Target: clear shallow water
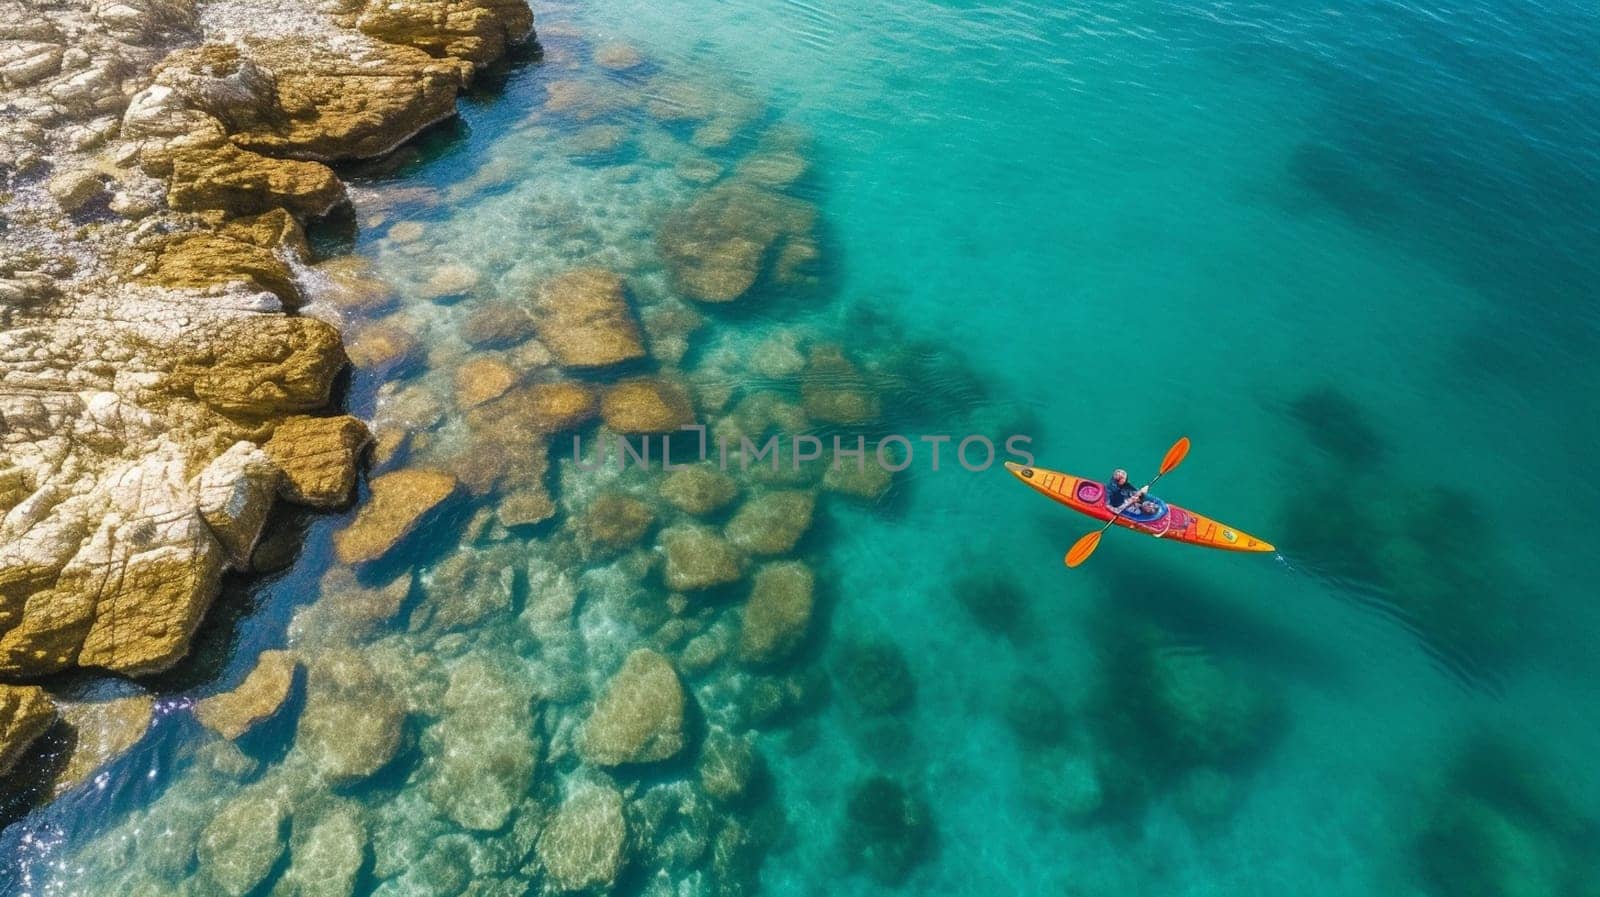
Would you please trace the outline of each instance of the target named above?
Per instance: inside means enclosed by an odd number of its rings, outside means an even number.
[[[1040,464],[1096,476],[1119,464],[1143,479],[1179,433],[1196,447],[1162,494],[1274,540],[1283,557],[1234,557],[1111,534],[1086,569],[1068,574],[1058,560],[1086,524],[994,472],[913,467],[883,500],[862,506],[825,492],[799,555],[817,571],[820,604],[812,643],[779,674],[804,684],[826,673],[830,696],[756,727],[769,793],[731,811],[773,837],[759,875],[766,893],[1576,894],[1592,887],[1600,781],[1594,774],[1595,556],[1583,526],[1531,525],[1525,503],[1546,494],[1583,509],[1598,497],[1582,463],[1595,441],[1597,197],[1596,22],[1578,7],[1358,7],[1301,13],[1254,6],[897,6],[668,5],[540,11],[545,52],[466,105],[462,124],[360,177],[355,247],[400,296],[383,310],[315,306],[360,331],[382,317],[423,339],[408,365],[356,375],[351,406],[380,423],[415,418],[418,394],[442,407],[406,463],[452,465],[471,444],[452,396],[455,371],[475,353],[457,337],[472,312],[579,264],[623,272],[661,365],[681,301],[653,243],[666,215],[706,190],[683,160],[710,157],[725,171],[774,142],[800,147],[810,169],[779,192],[817,207],[817,284],[763,283],[734,309],[707,308],[678,365],[696,386],[732,383],[755,393],[748,361],[773,334],[840,343],[857,364],[894,366],[898,346],[924,347],[922,389],[884,397],[890,419],[913,433],[1027,432]],[[429,801],[430,726],[451,715],[433,692],[471,658],[489,656],[559,696],[541,704],[534,803],[551,804],[588,773],[560,747],[624,652],[651,639],[615,557],[575,557],[567,528],[601,487],[558,462],[556,522],[499,542],[450,534],[410,558],[422,573],[411,602],[436,603],[437,568],[456,553],[473,569],[587,569],[573,639],[527,637],[536,584],[450,638],[404,614],[365,649],[389,676],[404,668],[417,742],[379,779],[344,790],[366,812],[373,853],[417,858],[368,860],[357,887],[368,893],[455,893],[435,854],[470,856],[474,876],[514,894],[520,874],[484,857],[517,837],[452,828]],[[236,683],[262,648],[282,645],[296,611],[342,594],[320,588],[340,520],[317,520],[293,569],[249,593],[249,612],[208,632],[201,669],[165,684],[157,727],[106,779],[8,827],[15,892],[107,894],[141,881],[205,891],[191,858],[152,862],[151,838],[182,842],[233,794],[305,787],[290,724],[239,765],[192,721],[187,699]],[[882,774],[905,788],[927,827],[845,822],[860,783]],[[725,664],[686,679],[710,725],[741,729],[740,697],[757,679]],[[697,121],[662,120],[650,99],[705,96],[737,135],[725,147],[696,147]],[[895,665],[861,663],[860,642],[896,646],[915,694],[882,714],[863,709]],[[422,285],[445,258],[483,270],[481,289],[455,305],[428,302]],[[876,833],[916,860],[852,868],[843,845]],[[592,65],[591,49],[619,39],[648,61],[620,76]],[[733,880],[710,857],[667,876],[693,891]],[[1178,726],[1161,678],[1205,714]],[[671,770],[616,778],[636,793],[684,775]],[[974,581],[1013,589],[970,611]],[[650,496],[654,481],[622,478],[614,487]],[[422,221],[422,237],[398,240],[396,221]],[[591,84],[561,109],[559,83]],[[1173,746],[1211,721],[1224,732]],[[898,886],[869,874],[904,870]]]

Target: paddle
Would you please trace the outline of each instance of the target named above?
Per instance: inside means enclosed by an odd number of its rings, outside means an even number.
[[[1099,530],[1087,534],[1074,544],[1064,558],[1067,567],[1074,568],[1080,565],[1089,558],[1096,549],[1105,531],[1123,515],[1124,508],[1118,510],[1112,518]],[[1187,455],[1191,444],[1187,437],[1181,437],[1167,452],[1162,462],[1158,474],[1143,488],[1147,490],[1163,476],[1177,467]]]

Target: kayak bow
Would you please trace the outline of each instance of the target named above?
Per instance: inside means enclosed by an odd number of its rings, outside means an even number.
[[[1158,501],[1161,506],[1153,518],[1130,517],[1126,512],[1115,520],[1116,525],[1149,535],[1214,549],[1244,552],[1268,552],[1276,550],[1273,545],[1242,531],[1178,506]],[[1038,492],[1080,513],[1101,521],[1108,521],[1117,515],[1105,503],[1105,486],[1097,481],[1043,468],[1026,466],[1007,461],[1005,467],[1018,479]]]

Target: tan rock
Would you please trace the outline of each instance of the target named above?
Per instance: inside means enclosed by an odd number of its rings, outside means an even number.
[[[247,792],[230,799],[207,823],[197,847],[197,854],[202,868],[221,893],[233,897],[244,897],[261,883],[276,864],[284,849],[284,831],[287,814],[282,803],[276,799],[253,792]]]
[[[513,369],[501,362],[490,358],[474,358],[461,365],[454,375],[457,403],[461,408],[470,408],[499,397],[508,391],[516,383],[517,375]]]
[[[880,403],[877,396],[868,386],[856,366],[846,358],[839,347],[830,345],[815,346],[810,353],[801,384],[802,400],[806,413],[816,420],[841,424],[860,424],[874,421],[880,413]]]
[[[744,608],[739,641],[740,656],[745,661],[755,663],[770,663],[785,658],[805,637],[812,617],[814,580],[811,570],[801,562],[783,562],[766,566],[756,572],[751,595]]]
[[[893,472],[881,465],[869,447],[867,456],[860,463],[850,458],[839,459],[830,464],[823,478],[823,487],[828,491],[842,494],[867,501],[876,501],[887,492],[893,481]]]
[[[248,41],[245,52],[273,74],[273,114],[262,116],[233,132],[230,139],[242,148],[267,155],[326,161],[380,156],[430,125],[455,115],[455,95],[467,79],[467,72],[459,64],[435,59],[410,47],[378,43],[348,43],[338,49],[315,42],[286,39]]]
[[[23,752],[57,720],[57,709],[42,688],[30,685],[15,685],[0,683],[0,778],[9,775]]]
[[[668,433],[694,423],[694,413],[687,391],[677,383],[659,378],[636,378],[625,380],[606,388],[601,399],[601,416],[611,429],[626,434]]]
[[[198,233],[178,235],[164,240],[153,261],[139,278],[144,282],[162,286],[198,289],[236,285],[251,290],[264,290],[291,304],[299,303],[300,292],[287,265],[276,252],[217,234]]]
[[[421,354],[421,342],[407,329],[391,321],[384,320],[359,329],[348,345],[348,352],[351,363],[363,370],[379,373],[414,363]]]
[[[463,263],[448,263],[435,269],[422,285],[419,293],[423,298],[435,301],[455,300],[462,298],[476,289],[481,279],[480,273],[477,269]]]
[[[526,40],[533,32],[533,14],[524,0],[457,0],[398,4],[374,0],[362,3],[355,23],[361,31],[385,41],[417,48],[434,57],[453,57],[478,66],[503,56],[508,45]]]
[[[170,206],[177,211],[201,211],[214,210],[235,215],[252,215],[281,207],[300,217],[320,217],[347,200],[344,186],[331,169],[318,162],[276,159],[245,150],[230,143],[215,148],[186,150],[173,156],[167,199]]]
[[[594,62],[603,68],[615,71],[625,71],[641,65],[644,61],[640,53],[629,44],[619,41],[611,41],[597,47],[594,52]]]
[[[809,528],[812,521],[815,499],[812,492],[799,490],[778,490],[758,494],[746,501],[726,526],[725,533],[730,543],[747,552],[766,555],[780,554],[790,551]]]
[[[524,309],[506,303],[494,303],[481,306],[470,314],[460,328],[461,337],[472,346],[480,348],[507,348],[532,338],[536,332],[532,316]]]
[[[47,190],[63,211],[70,213],[75,212],[105,194],[105,185],[93,170],[80,169],[67,171],[52,177],[47,183]]]
[[[815,210],[803,202],[743,183],[729,183],[712,188],[694,201],[669,215],[658,230],[658,246],[678,288],[685,296],[700,301],[717,303],[737,300],[755,284],[774,245],[788,238],[808,234],[814,224]]]
[[[582,784],[567,797],[540,835],[537,844],[537,854],[555,891],[565,893],[609,891],[624,861],[627,833],[622,797],[613,787],[599,784]]]
[[[653,524],[656,516],[648,504],[634,497],[615,492],[606,492],[596,497],[584,511],[579,526],[592,542],[611,548],[619,548],[631,545],[643,538]]]
[[[628,656],[620,670],[613,676],[579,734],[577,745],[580,756],[592,765],[609,766],[660,761],[675,756],[684,746],[683,728],[685,695],[675,670],[665,657],[649,649],[638,649]]]
[[[264,451],[252,443],[240,440],[208,464],[196,479],[193,486],[201,518],[227,552],[235,569],[248,569],[251,557],[271,509],[281,475],[278,467]]]
[[[334,417],[293,416],[278,424],[263,449],[284,474],[279,493],[287,500],[314,507],[331,508],[343,506],[352,499],[361,452],[372,440],[366,424],[348,414]]]
[[[472,409],[467,415],[468,425],[476,432],[503,434],[508,439],[522,439],[571,429],[594,418],[599,407],[593,388],[571,381],[535,384],[515,389],[481,407]]]
[[[238,686],[231,690],[201,700],[195,705],[196,715],[202,724],[228,739],[237,739],[259,723],[275,715],[287,700],[298,670],[298,663],[289,651],[263,651],[254,668]]]
[[[295,749],[303,751],[320,777],[337,788],[370,777],[394,759],[401,745],[407,713],[403,705],[378,672],[355,650],[328,650],[308,659],[305,703],[297,727]]]
[[[642,358],[646,354],[639,331],[625,297],[622,278],[611,272],[594,268],[573,270],[548,281],[539,290],[533,302],[536,327],[542,342],[549,347],[561,365],[576,368],[603,367]]]
[[[708,464],[699,464],[689,468],[672,472],[663,479],[660,488],[662,498],[686,513],[701,516],[713,513],[727,506],[738,494],[738,485],[732,477]]]
[[[442,471],[426,469],[403,469],[379,475],[370,482],[371,496],[360,508],[354,521],[334,536],[335,553],[342,562],[352,564],[367,562],[380,558],[412,532],[421,521],[456,491],[458,484],[456,477]]]
[[[738,551],[713,531],[705,527],[685,525],[665,530],[659,539],[666,556],[665,579],[668,587],[676,591],[689,591],[705,589],[737,581],[742,574],[742,559]]]
[[[148,731],[154,715],[154,698],[145,694],[99,701],[63,702],[60,707],[62,720],[74,733],[73,744],[67,763],[54,782],[53,793],[58,796],[89,780],[95,772],[131,749]]]
[[[166,384],[175,391],[187,393],[224,414],[265,418],[321,409],[330,402],[333,381],[346,362],[337,329],[314,318],[259,315],[244,319],[227,319],[216,323],[212,332],[175,360]]]

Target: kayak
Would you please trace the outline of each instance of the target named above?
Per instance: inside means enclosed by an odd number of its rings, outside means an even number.
[[[1276,550],[1272,544],[1195,512],[1152,498],[1157,507],[1154,513],[1133,515],[1126,512],[1115,521],[1117,525],[1153,536],[1215,549],[1244,552],[1268,552]],[[1056,471],[1006,462],[1006,468],[1025,484],[1044,495],[1076,511],[1101,521],[1111,520],[1116,514],[1105,502],[1105,486],[1100,482]]]

